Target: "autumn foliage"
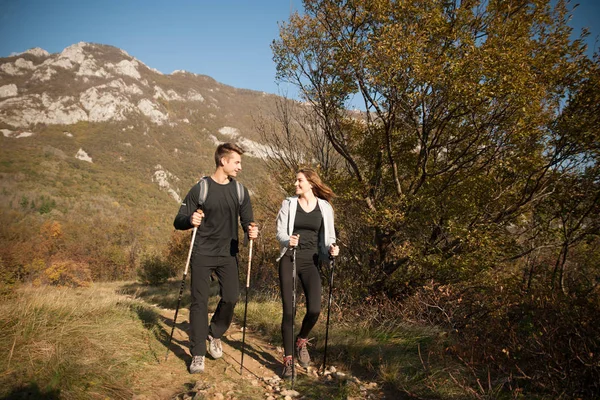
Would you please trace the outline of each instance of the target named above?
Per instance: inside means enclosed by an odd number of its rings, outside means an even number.
[[[600,344],[593,318],[600,310],[599,276],[600,198],[599,146],[600,59],[588,57],[583,40],[570,40],[568,3],[560,1],[436,1],[398,2],[386,0],[357,1],[305,0],[305,14],[295,14],[280,28],[280,37],[272,46],[279,79],[297,85],[305,99],[304,112],[312,112],[318,122],[299,130],[298,119],[280,118],[281,131],[302,134],[308,129],[325,137],[342,161],[341,167],[322,164],[319,151],[289,146],[271,159],[277,170],[294,170],[300,163],[314,160],[338,195],[335,206],[341,246],[339,296],[349,303],[379,296],[405,305],[411,320],[446,326],[456,344],[447,353],[463,362],[473,378],[461,382],[477,396],[494,396],[504,392],[591,398],[600,395],[598,358]],[[357,103],[365,112],[348,112]],[[290,162],[288,154],[303,153]]]

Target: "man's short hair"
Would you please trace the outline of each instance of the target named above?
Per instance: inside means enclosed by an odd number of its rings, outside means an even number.
[[[222,165],[221,162],[221,158],[230,156],[234,152],[239,154],[240,156],[244,154],[244,150],[239,146],[233,143],[226,142],[219,145],[215,152],[215,163],[217,168]]]

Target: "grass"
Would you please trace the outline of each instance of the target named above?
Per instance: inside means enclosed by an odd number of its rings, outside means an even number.
[[[128,399],[132,398],[132,372],[141,366],[155,361],[158,349],[162,353],[162,346],[140,320],[137,310],[144,305],[115,294],[115,284],[104,284],[85,289],[72,289],[49,287],[25,287],[3,298],[0,307],[0,345],[3,362],[0,377],[0,396],[17,398],[25,396],[58,397],[68,399],[101,398]]]
[[[431,355],[440,354],[445,344],[445,335],[435,328],[412,324],[399,320],[381,321],[377,319],[378,311],[366,308],[346,316],[332,310],[329,329],[327,356],[327,366],[333,365],[363,381],[377,382],[388,398],[464,399],[472,397],[464,386],[454,381],[450,375],[463,376],[460,366]],[[275,345],[282,346],[280,324],[282,312],[280,300],[277,296],[256,294],[248,304],[248,327],[259,332]],[[330,399],[343,399],[358,395],[360,386],[350,381],[336,381],[323,385],[315,385],[312,379],[299,379],[298,389],[309,398]],[[323,360],[325,341],[327,310],[325,301],[320,318],[312,333],[314,346],[311,352],[314,364],[320,367]],[[300,327],[306,306],[301,302],[296,317],[296,326]],[[243,320],[244,305],[241,300],[235,311],[237,320]]]
[[[150,287],[132,283],[97,284],[89,288],[71,289],[51,287],[22,287],[4,296],[0,304],[0,357],[2,361],[0,373],[0,398],[95,399],[131,399],[145,385],[160,389],[166,385],[181,393],[188,392],[194,385],[182,366],[182,360],[174,356],[165,364],[161,362],[165,350],[166,332],[160,317],[151,305],[173,309],[176,304],[181,281],[173,280],[161,286]],[[373,382],[377,383],[376,397],[383,395],[387,398],[465,399],[475,396],[452,378],[461,376],[460,367],[447,359],[431,356],[447,345],[445,337],[437,330],[400,321],[379,321],[376,310],[364,308],[351,315],[343,315],[332,309],[329,333],[327,364],[359,379],[318,379],[300,375],[295,388],[306,398],[331,399],[364,398],[361,387]],[[276,346],[281,346],[281,305],[278,296],[253,293],[248,305],[248,328]],[[327,310],[324,306],[321,318],[310,335],[315,337],[311,352],[315,366],[320,366],[323,356]],[[245,398],[258,398],[255,390],[224,378],[223,386],[229,385]],[[244,310],[244,290],[235,311],[235,320],[242,322]],[[189,289],[186,283],[181,306],[183,311],[189,307]],[[299,327],[304,313],[304,306],[301,302],[296,320]],[[155,377],[172,375],[176,379],[166,384]],[[218,298],[212,296],[208,308],[215,309]]]

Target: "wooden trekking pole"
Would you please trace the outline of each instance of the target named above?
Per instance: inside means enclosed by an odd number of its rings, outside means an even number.
[[[253,239],[250,239],[249,244],[248,266],[247,273],[246,285],[245,302],[244,314],[243,323],[243,328],[242,349],[240,366],[240,375],[244,374],[243,373],[243,365],[245,349],[246,322],[247,318],[248,296],[250,281],[251,268],[253,245]],[[250,227],[257,226],[254,222],[250,223]]]
[[[198,227],[194,227],[193,230],[191,242],[188,254],[183,276],[180,289],[176,308],[173,321],[173,324],[168,343],[165,357],[165,361],[167,361],[170,346],[174,332],[180,304],[182,297],[189,266],[194,244],[197,231]]]

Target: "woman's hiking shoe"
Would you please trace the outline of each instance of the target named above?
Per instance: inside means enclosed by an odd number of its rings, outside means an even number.
[[[292,356],[284,356],[283,363],[283,369],[281,374],[281,378],[286,379],[291,379],[292,377],[294,372]]]
[[[211,356],[215,359],[221,358],[223,354],[221,340],[213,337],[209,335],[208,338],[209,343],[208,347],[208,351]]]
[[[306,339],[298,337],[296,343],[296,353],[298,361],[301,366],[307,368],[310,364],[310,356],[307,347],[309,343],[309,339]]]
[[[189,372],[192,374],[200,373],[204,371],[205,363],[205,356],[193,356],[192,361],[189,368]]]

